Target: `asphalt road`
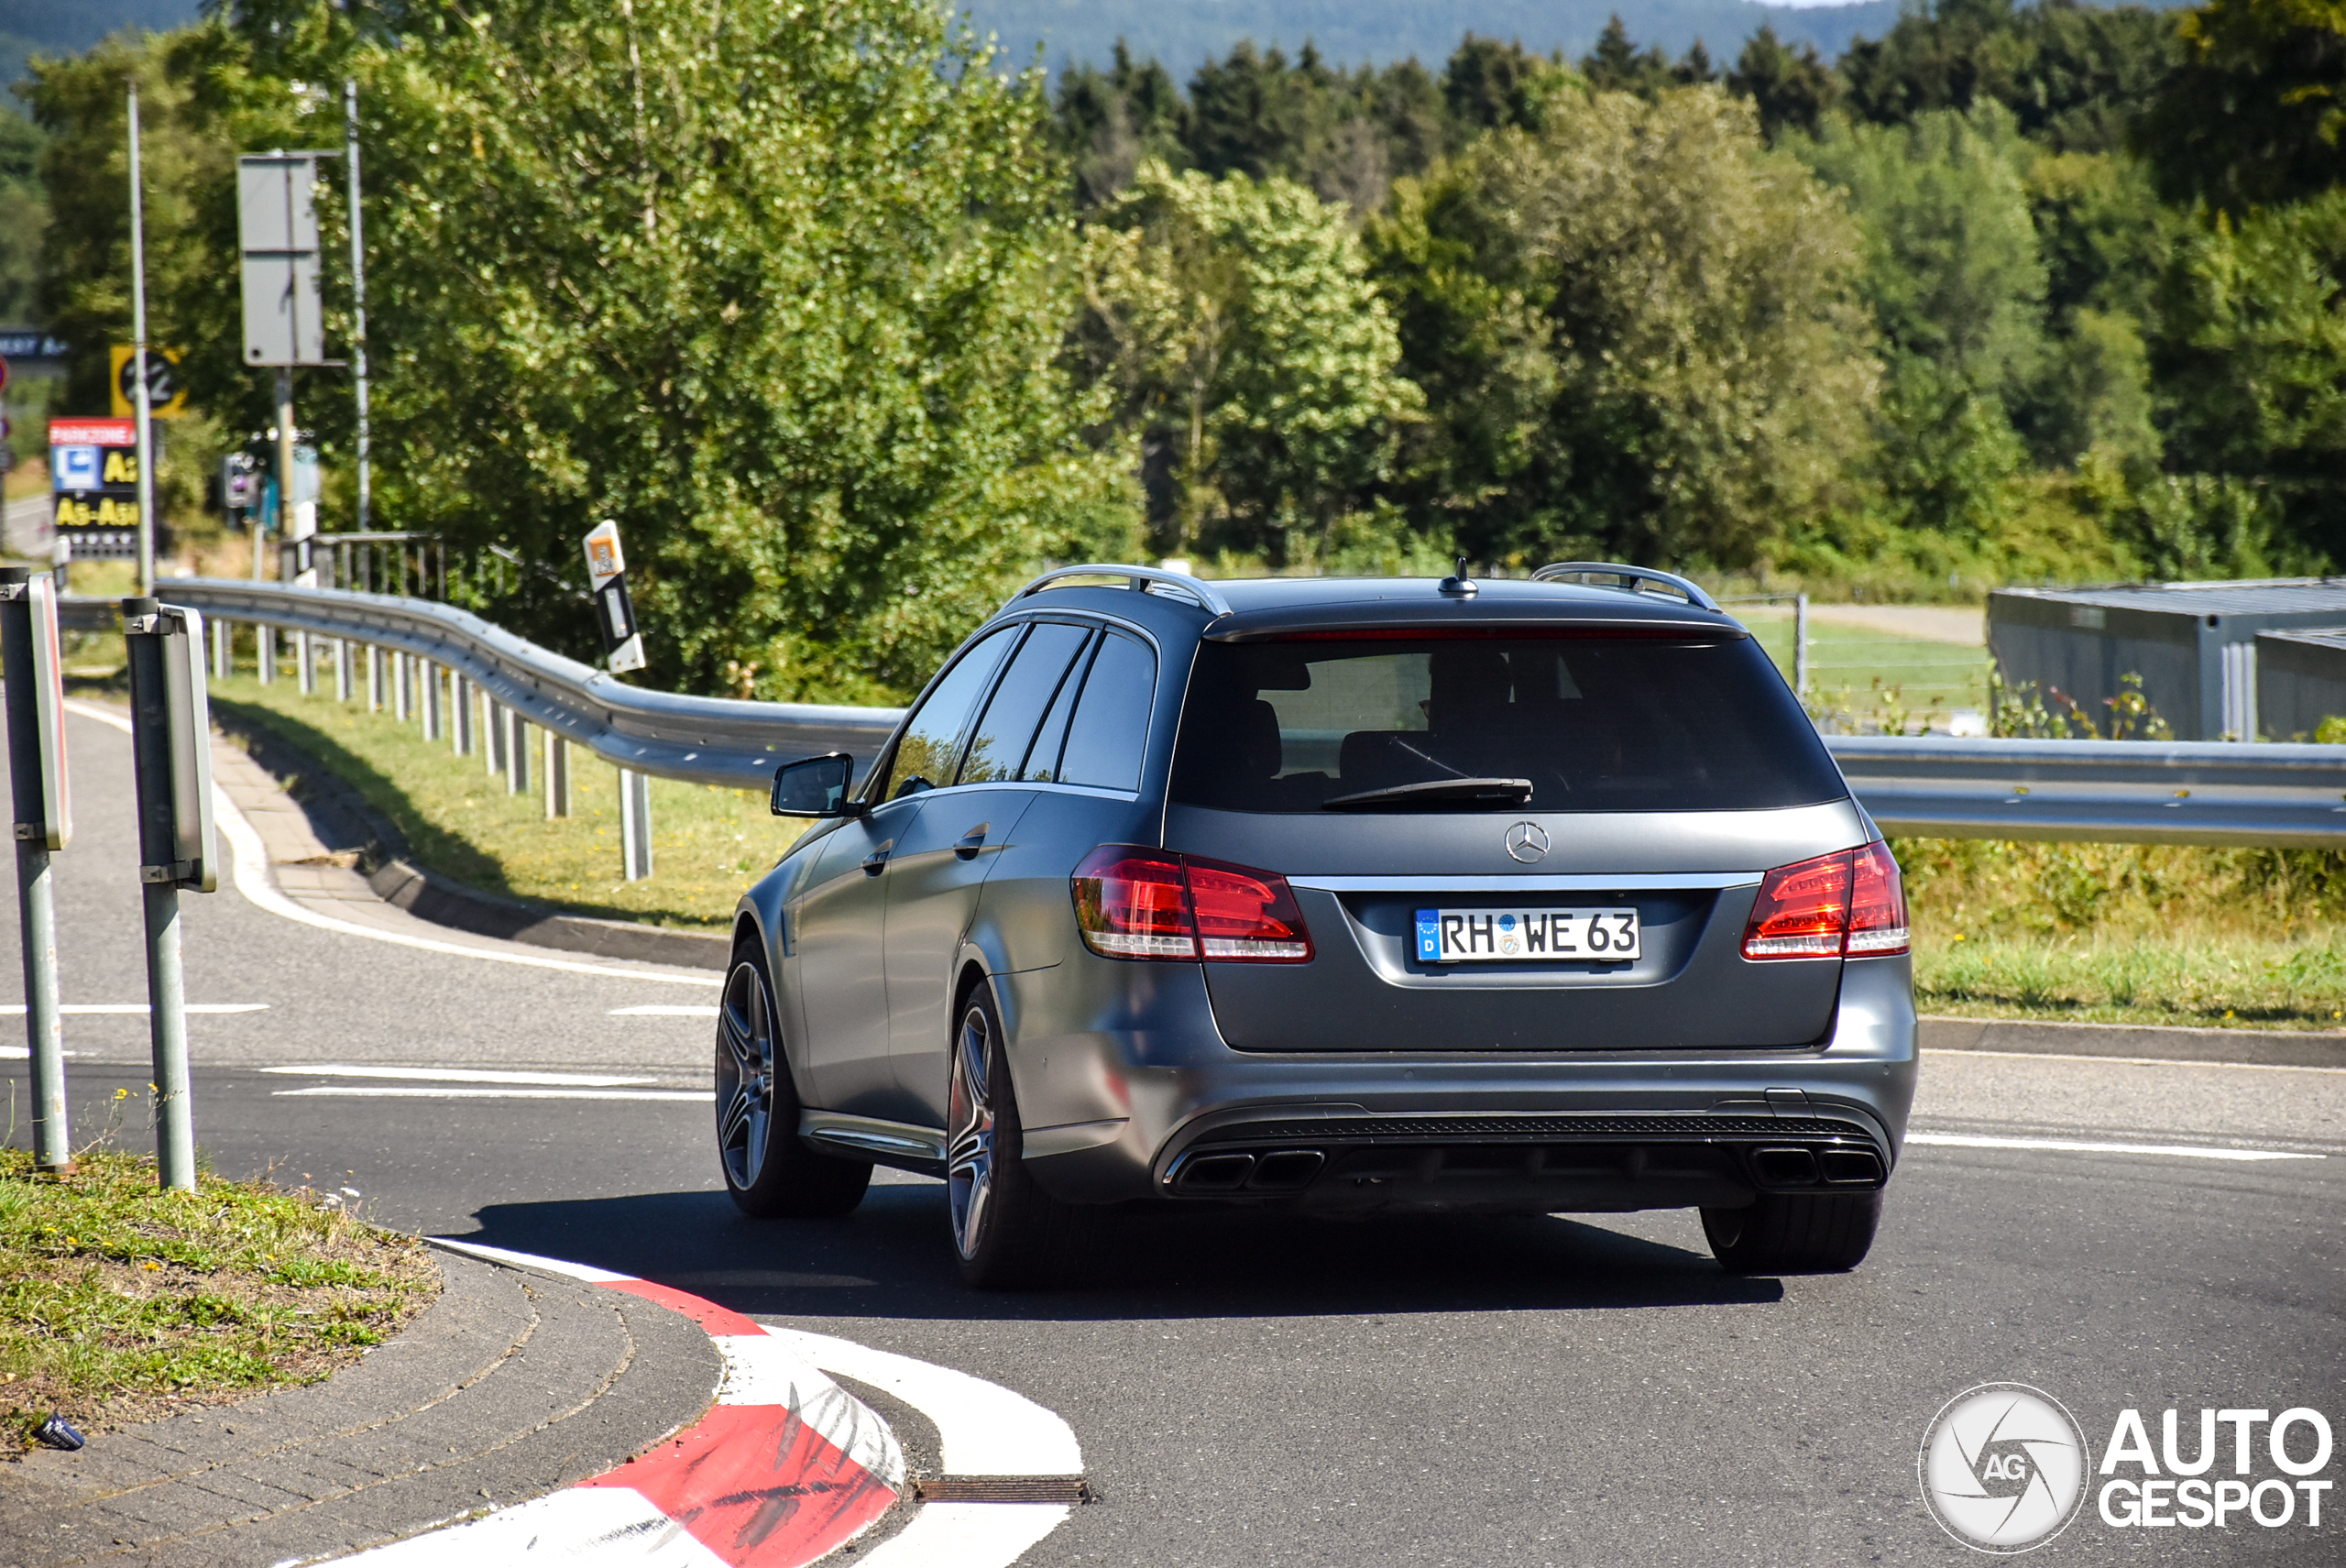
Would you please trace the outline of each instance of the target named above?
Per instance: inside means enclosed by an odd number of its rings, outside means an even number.
[[[2081,1150],[1913,1145],[1895,1179],[1874,1255],[1851,1276],[1738,1279],[1716,1267],[1692,1214],[1330,1224],[1250,1214],[1135,1216],[1113,1235],[1084,1288],[1029,1296],[972,1296],[953,1277],[940,1186],[887,1175],[844,1222],[751,1223],[736,1216],[714,1176],[704,1019],[619,1011],[713,1003],[715,993],[637,978],[564,974],[402,948],[291,924],[227,892],[188,901],[190,1000],[265,1008],[193,1017],[198,1140],[217,1167],[352,1187],[380,1221],[596,1264],[677,1284],[751,1313],[963,1368],[1017,1388],[1072,1423],[1101,1497],[1028,1555],[1029,1563],[1334,1564],[1749,1563],[1970,1561],[1918,1500],[1915,1451],[1935,1411],[1977,1383],[2023,1381],[2064,1401],[2100,1456],[2121,1409],[2177,1409],[2310,1407],[2346,1415],[2346,1072],[1940,1055],[1927,1058],[1918,1126],[1956,1136],[2323,1155],[2255,1161]],[[71,719],[79,838],[60,864],[61,959],[69,1004],[143,999],[123,738]],[[2334,1563],[2346,1558],[2337,1493],[2319,1527],[2114,1530],[2088,1511],[2033,1561]],[[125,1143],[144,1139],[145,1020],[77,1014],[67,1024],[78,1137],[115,1111]],[[440,1075],[487,1072],[639,1082],[460,1082]]]

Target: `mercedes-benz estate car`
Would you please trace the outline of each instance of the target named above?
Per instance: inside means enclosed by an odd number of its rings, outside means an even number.
[[[1777,670],[1749,631],[1691,583],[1645,568],[1567,563],[1525,579],[1200,581],[1147,567],[1091,566],[1047,574],[1011,599],[937,674],[877,757],[808,757],[780,768],[773,808],[817,822],[741,901],[715,1053],[718,1143],[729,1190],[753,1215],[839,1215],[861,1201],[874,1162],[945,1178],[959,1267],[980,1287],[1052,1276],[1112,1205],[1272,1205],[1306,1212],[1563,1212],[1694,1207],[1726,1267],[1770,1272],[1850,1268],[1866,1255],[1903,1135],[1917,1065],[1906,912],[1897,864]]]

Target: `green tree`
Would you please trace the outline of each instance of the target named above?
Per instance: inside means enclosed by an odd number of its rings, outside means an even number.
[[[2041,319],[2046,279],[2018,164],[2025,156],[2010,113],[1989,102],[1968,113],[1929,110],[1904,126],[1831,123],[1822,139],[1788,142],[1825,178],[1844,188],[1866,236],[1862,290],[1884,341],[1886,367],[1880,474],[1892,516],[1901,525],[1983,534],[1993,531],[2004,503],[2004,487],[2027,459],[2011,414],[2042,371],[2045,349]]]
[[[1462,545],[1485,559],[1535,560],[1568,554],[1738,567],[1764,560],[1791,519],[1845,500],[1845,476],[1864,450],[1877,371],[1858,293],[1861,237],[1836,198],[1791,158],[1766,149],[1750,106],[1716,88],[1666,90],[1652,103],[1623,93],[1564,93],[1551,100],[1542,129],[1494,132],[1424,180],[1398,186],[1392,216],[1371,228],[1378,276],[1400,319],[1407,370],[1427,389],[1431,417],[1414,440],[1408,496],[1415,517],[1453,521]]]
[[[2180,245],[2160,291],[2153,347],[2170,464],[2177,469],[2266,488],[2282,511],[2286,536],[2297,546],[2334,561],[2346,559],[2346,189],[2233,222],[2221,220]]]
[[[47,203],[38,177],[39,153],[47,138],[36,125],[11,108],[0,104],[0,322],[29,321],[35,310],[40,242],[48,222]]]
[[[1732,91],[1753,101],[1763,131],[1771,143],[1787,127],[1814,137],[1840,93],[1840,82],[1810,44],[1796,52],[1778,39],[1771,24],[1765,24],[1749,39],[1726,82]]]
[[[2257,206],[2302,199],[2346,183],[2346,0],[2215,0],[2184,16],[2178,27],[2184,61],[2165,81],[2138,131],[2138,140],[2171,199],[2206,201],[2220,209],[2242,214]]]
[[[1062,71],[1055,104],[1057,141],[1075,171],[1077,203],[1087,209],[1112,198],[1128,185],[1141,162],[1152,158],[1178,166],[1188,162],[1184,141],[1189,120],[1189,109],[1170,72],[1154,60],[1136,64],[1121,38],[1106,71],[1084,64]]]
[[[1315,559],[1345,543],[1389,473],[1398,429],[1418,408],[1417,389],[1396,373],[1399,345],[1343,212],[1283,178],[1256,181],[1238,173],[1219,181],[1148,163],[1119,201],[1100,212],[1088,234],[1083,269],[1087,306],[1074,339],[1076,356],[1119,400],[1117,425],[1139,444],[1157,547],[1177,555],[1200,548],[1265,554],[1290,563]]]

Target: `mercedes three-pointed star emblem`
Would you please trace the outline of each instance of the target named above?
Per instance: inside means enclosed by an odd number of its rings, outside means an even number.
[[[1529,821],[1519,821],[1507,830],[1504,840],[1506,850],[1512,859],[1521,863],[1532,863],[1543,860],[1550,848],[1549,836],[1538,824]]]

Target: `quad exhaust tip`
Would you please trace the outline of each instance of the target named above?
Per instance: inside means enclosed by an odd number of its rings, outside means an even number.
[[[1178,1191],[1194,1194],[1237,1193],[1282,1194],[1299,1192],[1310,1184],[1326,1161],[1323,1152],[1312,1149],[1195,1156],[1182,1163],[1174,1183]]]

